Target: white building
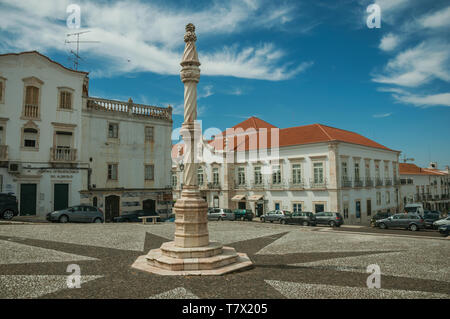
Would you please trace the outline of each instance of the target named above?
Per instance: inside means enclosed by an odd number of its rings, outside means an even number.
[[[199,166],[198,178],[203,195],[211,207],[240,208],[252,209],[258,215],[275,209],[311,211],[315,213],[321,211],[332,211],[341,212],[348,223],[368,223],[371,215],[378,211],[398,211],[402,209],[399,199],[398,157],[400,152],[392,150],[356,133],[318,124],[280,129],[253,116],[232,128],[242,131],[227,139],[224,134],[217,136],[204,147],[204,158],[210,158]],[[179,145],[174,145],[171,156],[175,159],[172,169],[172,185],[174,189],[174,196],[178,196],[181,188],[182,172],[177,162],[183,151]],[[279,135],[279,148],[274,148],[272,153],[267,151],[267,146],[275,145],[270,142],[272,137],[267,138],[268,142],[262,140],[260,134],[271,129]],[[224,149],[230,150],[229,144],[235,145],[232,160],[224,160]],[[252,146],[252,139],[258,142]]]
[[[161,108],[88,97],[89,85],[88,73],[68,69],[36,51],[14,54],[4,54],[0,56],[0,191],[13,193],[19,198],[19,210],[22,215],[31,214],[43,215],[52,210],[87,202],[103,207],[109,216],[116,215],[125,210],[141,208],[144,200],[148,199],[147,205],[158,206],[157,200],[165,206],[164,194],[170,194],[170,134],[172,125],[171,108]],[[106,202],[109,195],[115,195],[108,200],[109,207]]]
[[[404,205],[411,203],[422,203],[425,210],[436,210],[444,213],[448,213],[450,206],[450,174],[448,165],[445,170],[438,170],[436,163],[430,163],[429,168],[422,168],[410,163],[400,163],[401,192]]]

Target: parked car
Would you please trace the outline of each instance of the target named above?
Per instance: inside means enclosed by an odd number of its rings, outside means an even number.
[[[433,228],[433,223],[441,218],[439,212],[431,211],[425,211],[423,216],[425,221],[425,224],[426,228]]]
[[[235,216],[231,209],[221,208],[210,208],[208,211],[208,220],[219,220],[217,221],[226,220],[235,220]]]
[[[390,217],[392,214],[389,212],[377,212],[371,219],[370,224],[373,228],[375,225],[377,220],[384,219]]]
[[[438,229],[439,226],[446,225],[450,224],[450,216],[447,217],[439,220],[438,220],[433,223],[433,227],[434,229]]]
[[[315,215],[311,212],[295,212],[290,215],[286,216],[285,220],[287,224],[299,224],[305,226],[316,226],[316,219]]]
[[[376,226],[381,229],[394,228],[401,228],[408,229],[412,231],[416,231],[420,229],[425,229],[425,221],[421,215],[414,213],[407,213],[409,214],[402,213],[399,214],[395,214],[387,218],[376,221]]]
[[[415,213],[420,215],[423,216],[424,210],[423,205],[420,203],[411,203],[405,205],[404,209],[406,212],[407,213]]]
[[[447,225],[443,225],[439,226],[438,231],[439,229],[440,234],[445,237],[449,236],[450,230],[450,224],[445,224]]]
[[[18,202],[16,196],[15,196],[10,193],[0,193],[0,217],[7,220],[11,220],[13,217],[18,215]]]
[[[172,214],[172,210],[171,208],[167,209],[166,208],[164,209],[158,209],[156,213],[161,217],[161,220],[170,218],[170,217]]]
[[[238,209],[233,211],[236,220],[245,220],[252,221],[254,215],[252,211],[253,210],[245,209]]]
[[[286,222],[285,218],[291,214],[291,212],[283,210],[273,210],[261,216],[260,219],[261,222],[265,222],[268,221],[272,223],[275,221],[280,223],[281,224],[285,224]]]
[[[56,211],[47,214],[46,217],[47,220],[53,222],[67,223],[68,222],[86,222],[103,223],[103,211],[99,208],[93,206],[87,205],[79,205]]]
[[[139,219],[139,217],[148,216],[155,216],[159,215],[155,212],[143,210],[136,210],[134,211],[126,212],[121,215],[122,216],[115,217],[113,218],[113,222],[142,222],[142,219]],[[159,218],[156,220],[159,221]]]
[[[345,223],[341,214],[336,212],[320,212],[315,214],[316,222],[316,224],[328,225],[331,227],[339,227]]]

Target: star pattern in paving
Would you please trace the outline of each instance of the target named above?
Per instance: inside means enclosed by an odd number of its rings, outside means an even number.
[[[157,248],[168,239],[146,232],[144,248],[143,252],[118,249],[6,236],[0,236],[0,240],[8,241],[74,255],[85,256],[84,260],[5,264],[0,264],[1,277],[12,276],[64,276],[70,275],[66,272],[68,264],[79,264],[82,277],[90,278],[81,284],[81,288],[77,289],[62,288],[46,293],[44,289],[40,298],[150,298],[157,296],[164,298],[172,298],[171,290],[176,295],[185,293],[186,298],[196,297],[201,298],[285,298],[296,297],[296,289],[312,289],[316,287],[321,291],[330,287],[334,289],[342,288],[348,290],[354,287],[361,289],[366,288],[367,273],[360,272],[342,271],[332,267],[317,267],[300,264],[336,258],[362,256],[380,254],[379,251],[317,252],[274,254],[257,253],[289,232],[287,232],[227,244],[238,251],[247,253],[254,264],[253,269],[221,276],[162,276],[135,270],[130,267],[137,257],[146,253],[151,249]],[[450,294],[450,284],[447,282],[382,275],[383,290],[402,291],[416,291],[433,294]],[[385,251],[380,253],[388,253],[393,251]]]

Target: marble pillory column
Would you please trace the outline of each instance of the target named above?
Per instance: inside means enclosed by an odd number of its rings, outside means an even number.
[[[252,267],[252,262],[245,253],[237,253],[233,247],[225,247],[217,242],[209,242],[207,211],[207,202],[201,197],[197,182],[197,147],[201,134],[197,119],[197,84],[200,78],[200,64],[195,44],[196,40],[195,28],[193,24],[187,24],[184,38],[185,48],[182,59],[181,80],[184,84],[184,121],[182,125],[181,134],[185,143],[183,190],[181,196],[177,201],[174,208],[176,216],[174,241],[162,244],[160,248],[151,250],[147,255],[140,256],[131,267],[148,272],[163,275],[219,275]]]

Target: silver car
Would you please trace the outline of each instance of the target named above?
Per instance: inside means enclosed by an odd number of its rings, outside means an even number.
[[[96,207],[87,205],[79,205],[56,211],[47,214],[46,217],[47,220],[53,222],[58,222],[62,223],[73,222],[98,223],[103,223],[103,214],[102,210]]]
[[[420,229],[425,229],[425,223],[424,219],[419,215],[414,213],[410,213],[406,214],[402,213],[400,214],[396,214],[387,218],[378,220],[375,223],[375,225],[382,229],[391,228],[401,228],[408,229],[412,231],[416,231]]]
[[[219,220],[217,221],[226,220],[235,220],[235,214],[230,210],[232,209],[218,208],[209,208],[208,211],[208,220]]]

